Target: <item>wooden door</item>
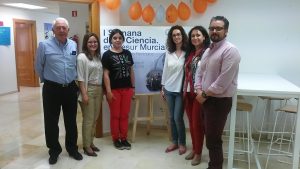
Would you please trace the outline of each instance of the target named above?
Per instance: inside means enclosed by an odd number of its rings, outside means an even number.
[[[18,91],[20,86],[38,87],[39,86],[38,77],[34,69],[35,55],[37,46],[36,43],[36,25],[35,21],[25,20],[14,19],[14,35],[15,51],[17,75]]]

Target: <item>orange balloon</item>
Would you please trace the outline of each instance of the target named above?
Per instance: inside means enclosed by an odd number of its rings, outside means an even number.
[[[111,10],[115,10],[119,8],[121,4],[121,0],[105,0],[105,4],[107,8]]]
[[[153,8],[150,4],[148,5],[144,8],[142,12],[142,16],[143,20],[147,23],[152,24],[152,22],[155,16],[155,13]]]
[[[189,19],[191,14],[190,8],[189,7],[186,3],[182,2],[180,2],[178,6],[178,16],[181,20],[185,20],[184,21]]]
[[[213,3],[217,1],[218,0],[207,0],[209,4],[210,3]]]
[[[140,18],[142,14],[142,8],[141,4],[137,1],[138,2],[133,3],[130,7],[128,12],[130,17],[132,20],[136,20]]]
[[[197,13],[204,13],[206,11],[207,7],[207,0],[194,0],[193,5],[194,8]]]
[[[166,10],[166,19],[169,23],[173,23],[176,22],[176,21],[178,17],[178,13],[176,8],[172,3]]]

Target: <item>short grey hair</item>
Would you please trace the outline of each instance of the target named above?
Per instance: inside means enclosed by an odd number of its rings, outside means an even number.
[[[62,21],[65,22],[68,28],[69,28],[69,22],[67,21],[68,20],[62,17],[60,17],[56,18],[53,22],[53,29],[55,25],[58,21]]]

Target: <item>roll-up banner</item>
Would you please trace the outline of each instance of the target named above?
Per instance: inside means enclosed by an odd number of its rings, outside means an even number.
[[[124,49],[128,49],[132,53],[134,62],[135,82],[135,90],[136,94],[147,94],[156,93],[160,92],[161,88],[161,78],[163,67],[166,49],[165,44],[166,44],[167,34],[171,26],[101,26],[100,30],[101,48],[102,55],[105,51],[110,49],[109,37],[110,31],[116,28],[119,29],[124,33],[125,39],[123,46]]]

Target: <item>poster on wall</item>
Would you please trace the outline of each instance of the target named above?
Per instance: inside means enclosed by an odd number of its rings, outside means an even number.
[[[116,28],[120,29],[124,33],[125,39],[123,46],[124,49],[128,49],[132,53],[134,62],[135,80],[135,90],[136,94],[144,94],[159,93],[161,88],[161,78],[163,67],[165,55],[165,42],[167,37],[167,33],[170,27],[146,26],[101,26],[100,32],[101,42],[101,49],[102,55],[105,51],[110,49],[109,38],[110,31]]]
[[[0,27],[0,45],[6,46],[11,45],[11,40],[10,27]]]
[[[51,23],[44,23],[44,35],[45,39],[49,39],[48,38],[53,36],[52,25]]]

